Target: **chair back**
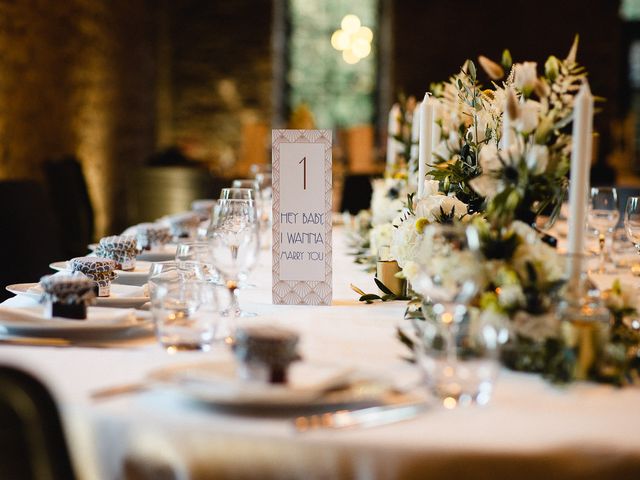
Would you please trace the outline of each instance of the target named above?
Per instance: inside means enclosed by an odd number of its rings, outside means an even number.
[[[13,283],[37,282],[41,276],[53,272],[48,268],[49,263],[64,258],[60,247],[58,227],[47,195],[43,186],[35,181],[19,180],[21,181],[0,181],[0,223],[2,230],[0,237],[0,301],[12,296],[4,288]]]
[[[93,241],[94,229],[94,214],[81,164],[75,157],[69,156],[58,160],[48,161],[44,163],[44,171],[49,196],[55,217],[59,226],[60,240],[64,258],[69,258],[85,255],[88,250],[88,245]]]
[[[71,480],[75,477],[59,413],[54,400],[47,388],[38,380],[26,372],[10,366],[0,366],[0,478],[5,479],[38,480]]]

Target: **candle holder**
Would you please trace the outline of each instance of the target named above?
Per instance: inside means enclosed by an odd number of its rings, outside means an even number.
[[[573,377],[578,380],[587,380],[595,370],[603,354],[605,345],[609,338],[610,324],[610,313],[601,297],[600,292],[588,278],[585,267],[586,257],[582,255],[568,255],[568,272],[579,272],[579,275],[572,276],[567,285],[565,294],[558,305],[557,313],[560,321],[563,339],[566,345],[574,351],[576,360],[574,368]]]
[[[406,280],[396,276],[401,270],[401,269],[396,261],[390,258],[390,246],[382,246],[379,250],[379,256],[376,265],[376,278],[396,296],[401,297],[406,295]]]

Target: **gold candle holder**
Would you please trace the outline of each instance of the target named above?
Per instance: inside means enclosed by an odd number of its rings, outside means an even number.
[[[592,369],[597,366],[605,347],[609,334],[609,323],[601,321],[581,320],[565,320],[562,325],[564,339],[567,345],[576,351],[576,363],[574,369],[574,378],[578,380],[587,380]]]
[[[395,296],[405,296],[406,280],[396,276],[401,270],[397,262],[397,261],[390,259],[390,250],[388,246],[380,247],[379,256],[376,266],[376,278],[392,292]]]

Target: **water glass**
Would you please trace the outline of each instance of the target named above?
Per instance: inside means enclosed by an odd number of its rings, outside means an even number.
[[[155,323],[157,339],[162,346],[170,353],[186,350],[192,350],[209,351],[216,338],[216,331],[220,318],[220,312],[216,286],[206,281],[194,280],[188,280],[175,283],[159,283],[153,292],[151,312]]]
[[[606,248],[606,242],[608,234],[612,233],[620,217],[618,202],[617,190],[612,187],[593,187],[590,192],[588,216],[588,225],[598,236],[598,241],[600,258],[599,273],[606,273],[606,259],[607,255]]]
[[[217,284],[220,280],[219,275],[214,266],[208,242],[204,241],[185,241],[179,243],[176,249],[176,254],[175,258],[178,269],[186,273],[194,272],[201,273],[203,278]]]
[[[415,346],[415,351],[417,362],[424,376],[424,380],[431,393],[448,409],[475,404],[486,405],[490,400],[499,368],[498,356],[500,343],[498,330],[496,326],[477,318],[472,320],[470,315],[466,314],[462,320],[448,324],[436,319],[427,319],[421,323],[421,331]]]

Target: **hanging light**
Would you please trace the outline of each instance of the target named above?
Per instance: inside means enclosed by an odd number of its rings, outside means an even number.
[[[344,61],[349,64],[355,64],[369,55],[371,51],[371,44],[373,40],[373,33],[371,29],[361,24],[361,20],[355,14],[349,14],[344,16],[341,22],[341,28],[333,32],[331,39],[331,44],[334,49],[342,52],[342,56]]]

